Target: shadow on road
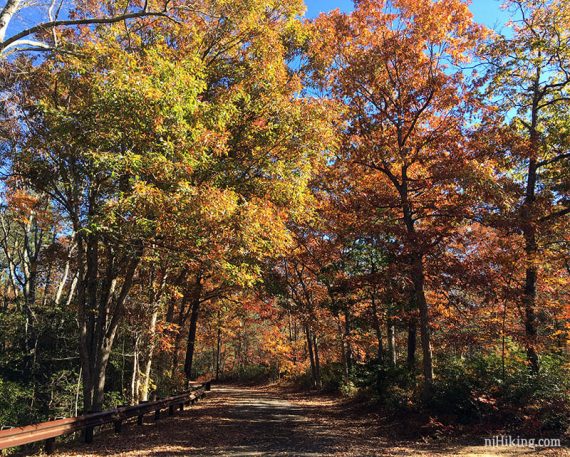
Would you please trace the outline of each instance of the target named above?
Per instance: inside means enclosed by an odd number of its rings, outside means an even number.
[[[427,446],[423,443],[400,443],[383,424],[370,424],[370,418],[347,418],[335,413],[332,409],[317,402],[291,403],[279,392],[271,389],[230,386],[215,386],[207,399],[173,418],[165,418],[156,423],[149,418],[143,426],[128,425],[120,436],[106,431],[96,436],[93,444],[62,448],[58,454],[62,457],[112,456],[139,457],[147,456],[162,457],[226,456],[230,457],[253,456],[296,456],[300,457],[323,456],[437,456],[473,456],[536,455],[535,451],[527,449],[491,451],[487,448],[451,446]],[[560,452],[546,452],[548,456],[568,455]]]

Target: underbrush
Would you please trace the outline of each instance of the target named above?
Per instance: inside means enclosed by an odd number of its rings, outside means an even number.
[[[0,376],[0,426],[13,426],[29,422],[33,416],[29,405],[32,394],[31,389],[10,381],[4,380]]]
[[[534,435],[567,433],[570,427],[570,373],[562,357],[555,355],[545,355],[541,361],[541,368],[539,374],[532,374],[525,363],[523,354],[516,354],[503,365],[501,358],[494,355],[480,356],[467,359],[446,359],[438,371],[433,396],[424,406],[444,419],[454,419],[460,423],[469,423],[485,421],[503,425],[522,434]]]
[[[261,384],[276,380],[279,377],[275,367],[262,365],[244,365],[232,371],[224,373],[220,380],[221,381],[245,383],[246,384]]]
[[[570,370],[563,357],[553,354],[542,356],[540,374],[533,375],[526,365],[523,352],[511,353],[504,365],[500,356],[491,354],[468,357],[448,357],[438,359],[433,388],[429,398],[424,395],[421,375],[410,371],[402,365],[390,366],[373,362],[356,365],[347,383],[343,378],[342,367],[337,364],[326,365],[321,370],[323,391],[336,392],[345,396],[363,398],[385,411],[401,417],[412,414],[422,415],[430,421],[459,428],[474,427],[480,430],[500,430],[528,436],[570,436]],[[307,388],[311,387],[311,377],[306,374],[297,379],[297,385]]]

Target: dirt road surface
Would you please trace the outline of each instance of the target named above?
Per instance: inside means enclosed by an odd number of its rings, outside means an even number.
[[[167,457],[221,456],[230,457],[263,456],[319,457],[330,456],[462,456],[570,456],[568,449],[492,448],[407,439],[391,429],[389,423],[378,417],[351,412],[347,414],[341,401],[332,397],[299,395],[272,388],[225,386],[215,386],[208,397],[195,406],[173,417],[165,417],[155,424],[151,417],[143,426],[128,424],[118,436],[109,431],[97,434],[92,445],[76,444],[59,448],[57,455],[61,457],[121,456],[126,457]]]

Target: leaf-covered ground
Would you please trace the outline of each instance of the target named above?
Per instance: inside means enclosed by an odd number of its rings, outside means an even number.
[[[413,424],[396,426],[378,414],[362,410],[357,406],[347,404],[333,397],[296,394],[276,388],[260,387],[215,386],[207,399],[173,418],[165,418],[154,424],[150,417],[143,427],[130,424],[124,427],[122,435],[115,435],[110,431],[96,435],[93,445],[79,444],[67,447],[59,447],[59,457],[98,456],[207,456],[308,456],[483,456],[531,455],[558,456],[570,455],[569,449],[484,448],[471,439],[472,445],[453,442],[449,439],[431,440],[418,438]]]

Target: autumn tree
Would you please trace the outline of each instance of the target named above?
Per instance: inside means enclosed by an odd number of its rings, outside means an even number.
[[[570,51],[569,34],[570,6],[564,1],[528,0],[508,0],[504,5],[512,11],[511,34],[499,35],[483,51],[484,61],[487,65],[488,94],[493,104],[498,106],[515,139],[507,149],[509,159],[515,172],[515,191],[511,194],[514,202],[504,215],[523,236],[525,256],[525,280],[520,299],[525,311],[524,323],[525,327],[527,357],[533,372],[539,372],[538,340],[539,324],[538,318],[540,298],[538,294],[541,259],[567,226],[567,216],[570,212],[568,193],[568,161],[570,157],[568,139],[568,118],[570,106]]]
[[[174,145],[181,147],[186,138],[189,125],[185,120],[196,107],[197,94],[201,87],[194,66],[174,66],[155,49],[142,56],[129,55],[115,43],[103,41],[84,46],[79,57],[61,60],[56,57],[48,60],[22,85],[26,117],[22,119],[29,134],[15,152],[16,170],[28,185],[49,197],[63,212],[77,248],[78,282],[76,296],[81,333],[80,347],[83,372],[84,402],[86,410],[102,408],[106,367],[126,301],[148,238],[154,235],[152,206],[140,199],[146,197],[143,185],[153,181],[157,187],[164,186],[168,171],[164,164],[177,160]],[[165,87],[173,88],[172,83],[177,89],[166,94]]]
[[[192,377],[192,362],[197,321],[201,305],[210,300],[222,298],[235,287],[250,287],[261,278],[261,266],[266,259],[279,255],[290,243],[288,221],[303,218],[310,204],[309,182],[315,170],[323,164],[322,152],[330,142],[329,115],[321,102],[302,96],[301,78],[288,64],[299,53],[305,31],[298,20],[304,9],[302,2],[259,1],[228,4],[223,2],[210,4],[209,16],[203,20],[188,21],[180,30],[173,30],[172,38],[178,43],[180,53],[197,48],[205,71],[205,89],[201,96],[206,131],[201,139],[204,155],[192,171],[192,188],[178,200],[172,209],[185,223],[179,225],[189,231],[177,234],[173,242],[189,254],[195,291],[189,322],[185,369],[188,378]]]
[[[263,2],[229,5],[221,1],[202,5],[208,13],[179,9],[176,22],[166,21],[133,31],[117,27],[81,30],[88,40],[72,35],[63,46],[73,52],[51,55],[22,81],[21,121],[27,134],[12,156],[23,182],[52,199],[64,211],[77,248],[78,282],[76,296],[82,333],[81,349],[86,409],[102,407],[106,368],[120,321],[128,305],[129,293],[141,274],[140,263],[146,252],[159,248],[182,252],[174,277],[182,272],[188,313],[188,334],[185,367],[186,378],[191,378],[196,328],[201,304],[224,295],[233,286],[250,287],[259,277],[259,262],[285,248],[289,240],[287,220],[303,215],[308,180],[328,139],[326,116],[319,103],[299,97],[301,82],[288,65],[300,43],[302,29],[296,15],[302,14],[302,3]]]
[[[413,287],[413,303],[419,313],[425,385],[428,392],[433,378],[433,370],[429,307],[425,294],[425,257],[447,236],[461,212],[464,198],[457,178],[468,162],[469,156],[462,139],[468,114],[472,109],[470,89],[457,65],[465,61],[481,34],[481,27],[475,24],[466,4],[460,1],[401,1],[388,2],[360,1],[352,14],[332,13],[320,16],[315,23],[311,51],[315,80],[343,105],[346,123],[342,132],[344,142],[336,167],[346,167],[348,175],[353,173],[354,187],[363,185],[379,199],[376,208],[363,215],[374,220],[378,210],[384,208],[389,222],[385,229],[401,241]]]

